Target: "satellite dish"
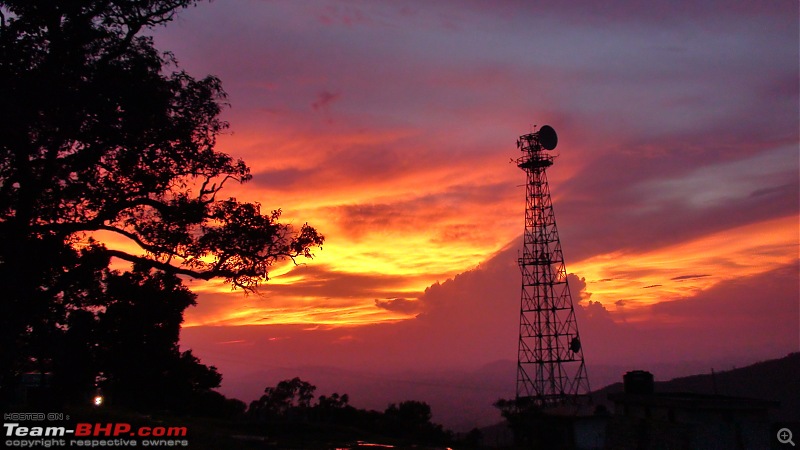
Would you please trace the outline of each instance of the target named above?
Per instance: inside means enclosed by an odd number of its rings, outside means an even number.
[[[581,343],[578,337],[577,336],[572,339],[570,343],[569,348],[573,353],[577,353],[580,351],[581,347]]]
[[[542,147],[547,150],[553,150],[557,145],[558,140],[557,135],[555,131],[552,127],[548,125],[543,125],[537,134],[537,138]]]

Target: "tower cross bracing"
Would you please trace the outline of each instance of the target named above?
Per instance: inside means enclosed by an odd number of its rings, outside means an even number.
[[[554,129],[544,125],[539,131],[521,136],[516,144],[523,154],[515,163],[526,172],[526,197],[525,224],[522,255],[518,262],[522,273],[516,393],[517,401],[540,407],[547,407],[580,402],[590,391],[576,318],[545,169],[553,164],[554,158],[546,152],[555,148],[557,138]]]

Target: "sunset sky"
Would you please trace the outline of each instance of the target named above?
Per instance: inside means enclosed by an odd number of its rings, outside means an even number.
[[[227,376],[223,391],[251,401],[272,379],[259,378],[251,395],[243,391],[249,372],[294,373],[310,366],[383,370],[475,368],[500,360],[515,360],[520,283],[516,260],[522,242],[525,177],[514,164],[517,137],[547,123],[559,133],[555,164],[548,171],[558,227],[578,310],[590,379],[593,365],[716,360],[747,361],[781,356],[800,347],[798,292],[799,181],[798,140],[798,3],[794,0],[764,2],[690,1],[535,2],[525,1],[306,1],[216,0],[187,10],[155,35],[158,48],[172,51],[182,67],[195,76],[220,76],[231,103],[222,116],[232,125],[217,147],[248,162],[255,176],[249,184],[226,188],[229,196],[262,203],[264,210],[282,208],[285,222],[313,224],[327,239],[314,259],[275,268],[257,295],[245,295],[219,283],[188,282],[200,296],[196,307],[187,312],[182,344]],[[513,394],[513,372],[508,374],[508,391]]]

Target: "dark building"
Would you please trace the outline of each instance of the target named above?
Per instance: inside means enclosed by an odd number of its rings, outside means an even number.
[[[606,432],[606,449],[764,449],[770,447],[770,427],[769,410],[778,406],[777,402],[735,397],[686,393],[654,393],[653,375],[648,372],[636,371],[626,373],[624,379],[625,393],[607,395],[614,405],[614,413],[611,417]]]

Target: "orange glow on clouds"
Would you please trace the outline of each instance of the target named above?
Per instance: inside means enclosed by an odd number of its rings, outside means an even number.
[[[686,242],[641,253],[620,251],[597,256],[568,265],[569,271],[585,279],[592,301],[597,301],[613,311],[623,308],[627,311],[662,301],[691,297],[724,281],[756,275],[797,260],[798,249],[796,217],[785,217],[715,233]],[[381,309],[375,305],[375,299],[401,296],[412,299],[417,298],[427,286],[469,268],[470,258],[458,256],[443,262],[429,255],[417,255],[413,252],[403,252],[415,248],[412,240],[408,246],[391,251],[369,252],[370,243],[347,246],[339,253],[336,245],[323,251],[310,265],[329,264],[332,272],[327,275],[373,273],[388,280],[385,288],[365,288],[358,294],[343,297],[279,296],[275,288],[293,286],[302,292],[306,283],[324,284],[331,281],[323,276],[313,279],[305,276],[293,267],[285,266],[274,273],[260,295],[245,297],[219,282],[194,291],[225,297],[226,306],[208,311],[204,302],[187,314],[187,325],[314,324],[327,326],[360,325],[409,319],[415,315]],[[466,250],[457,246],[442,246],[431,251],[437,255],[460,254]],[[416,240],[424,241],[424,231]],[[447,271],[447,267],[459,268]]]
[[[428,287],[472,268],[512,242],[521,230],[523,191],[518,187],[522,173],[496,156],[473,155],[454,162],[440,162],[429,167],[409,166],[406,170],[376,178],[368,173],[357,179],[346,178],[346,169],[325,168],[330,156],[315,150],[304,156],[299,150],[319,147],[318,137],[305,140],[286,135],[269,144],[285,149],[275,158],[250,158],[257,177],[252,183],[226,186],[225,193],[245,201],[261,201],[265,211],[275,207],[284,207],[283,221],[296,224],[308,221],[326,236],[326,243],[313,260],[299,260],[299,267],[287,261],[272,268],[269,281],[255,294],[245,295],[220,281],[186,281],[199,296],[198,306],[187,311],[185,326],[218,325],[299,324],[314,326],[352,326],[412,319],[416,311],[394,311],[379,306],[377,302],[398,298],[414,303]],[[797,217],[789,216],[712,233],[652,250],[625,249],[593,256],[578,262],[567,261],[567,270],[585,279],[590,297],[612,311],[630,311],[662,301],[691,297],[726,280],[755,275],[798,259]],[[324,137],[334,149],[363,145],[391,146],[405,135],[400,131]],[[576,165],[566,162],[554,169],[554,201],[561,201],[560,187],[576,172]],[[269,173],[284,170],[308,171],[296,179],[270,185]],[[238,136],[228,136],[225,145],[244,149],[244,153],[261,144]],[[104,235],[105,243],[133,250],[121,237]]]
[[[275,207],[284,207],[283,221],[296,224],[307,221],[327,236],[325,244],[312,261],[300,260],[299,267],[287,261],[272,268],[269,281],[255,294],[245,295],[220,281],[186,281],[199,296],[198,306],[187,311],[185,326],[216,325],[299,324],[314,326],[353,326],[413,319],[415,311],[394,311],[379,306],[377,302],[400,297],[414,303],[428,287],[472,268],[514,241],[522,227],[523,190],[518,188],[522,175],[517,168],[496,157],[477,154],[452,162],[448,160],[424,167],[410,166],[396,173],[392,167],[385,178],[366,173],[356,178],[347,178],[347,169],[325,167],[331,156],[315,149],[304,155],[299,151],[320,147],[319,136],[305,140],[286,134],[269,143],[285,151],[274,152],[276,158],[250,158],[256,178],[252,183],[226,186],[225,194],[247,201],[261,201],[265,211]],[[567,261],[567,270],[585,279],[590,297],[612,311],[628,311],[657,302],[691,297],[724,281],[758,274],[798,259],[797,216],[789,216],[716,232],[649,250],[626,249],[593,256],[580,261]],[[333,149],[364,145],[391,147],[406,135],[400,131],[323,137]],[[565,161],[554,170],[554,202],[562,200],[561,187],[577,170],[575,165]],[[246,138],[228,135],[225,144],[248,152],[262,144],[256,137]],[[270,173],[296,169],[300,180],[285,179],[270,185]],[[101,235],[112,246],[134,250],[119,236]]]
[[[192,289],[202,295],[197,307],[187,311],[185,326],[206,325],[285,324],[354,325],[410,319],[413,315],[376,307],[376,301],[402,297],[413,301],[430,285],[472,268],[507,244],[519,232],[519,170],[497,156],[480,154],[458,158],[436,154],[435,143],[419,141],[410,147],[403,130],[316,135],[303,135],[274,129],[262,134],[271,136],[267,144],[255,134],[226,136],[221,149],[234,148],[250,163],[257,178],[248,184],[226,186],[226,194],[244,201],[261,201],[264,209],[283,207],[283,221],[295,224],[309,222],[327,237],[324,245],[311,261],[299,260],[302,265],[282,264],[273,268],[256,302],[220,282],[192,282]],[[352,153],[352,148],[383,148],[375,158],[388,158],[376,165],[375,173],[363,170],[360,159],[349,163],[346,158],[359,158]],[[353,279],[347,293],[337,294],[335,285],[339,279]],[[277,158],[258,156],[257,148],[265,144]],[[372,280],[367,287],[360,287],[363,276]],[[216,303],[208,297],[223,299]]]
[[[796,262],[798,258],[798,220],[795,215],[718,232],[686,242],[642,253],[620,251],[597,256],[569,265],[569,270],[586,279],[587,291],[591,293],[591,300],[599,302],[611,310],[648,305],[667,300],[674,300],[694,296],[700,291],[708,289],[723,281],[756,275],[772,270],[776,267]]]

